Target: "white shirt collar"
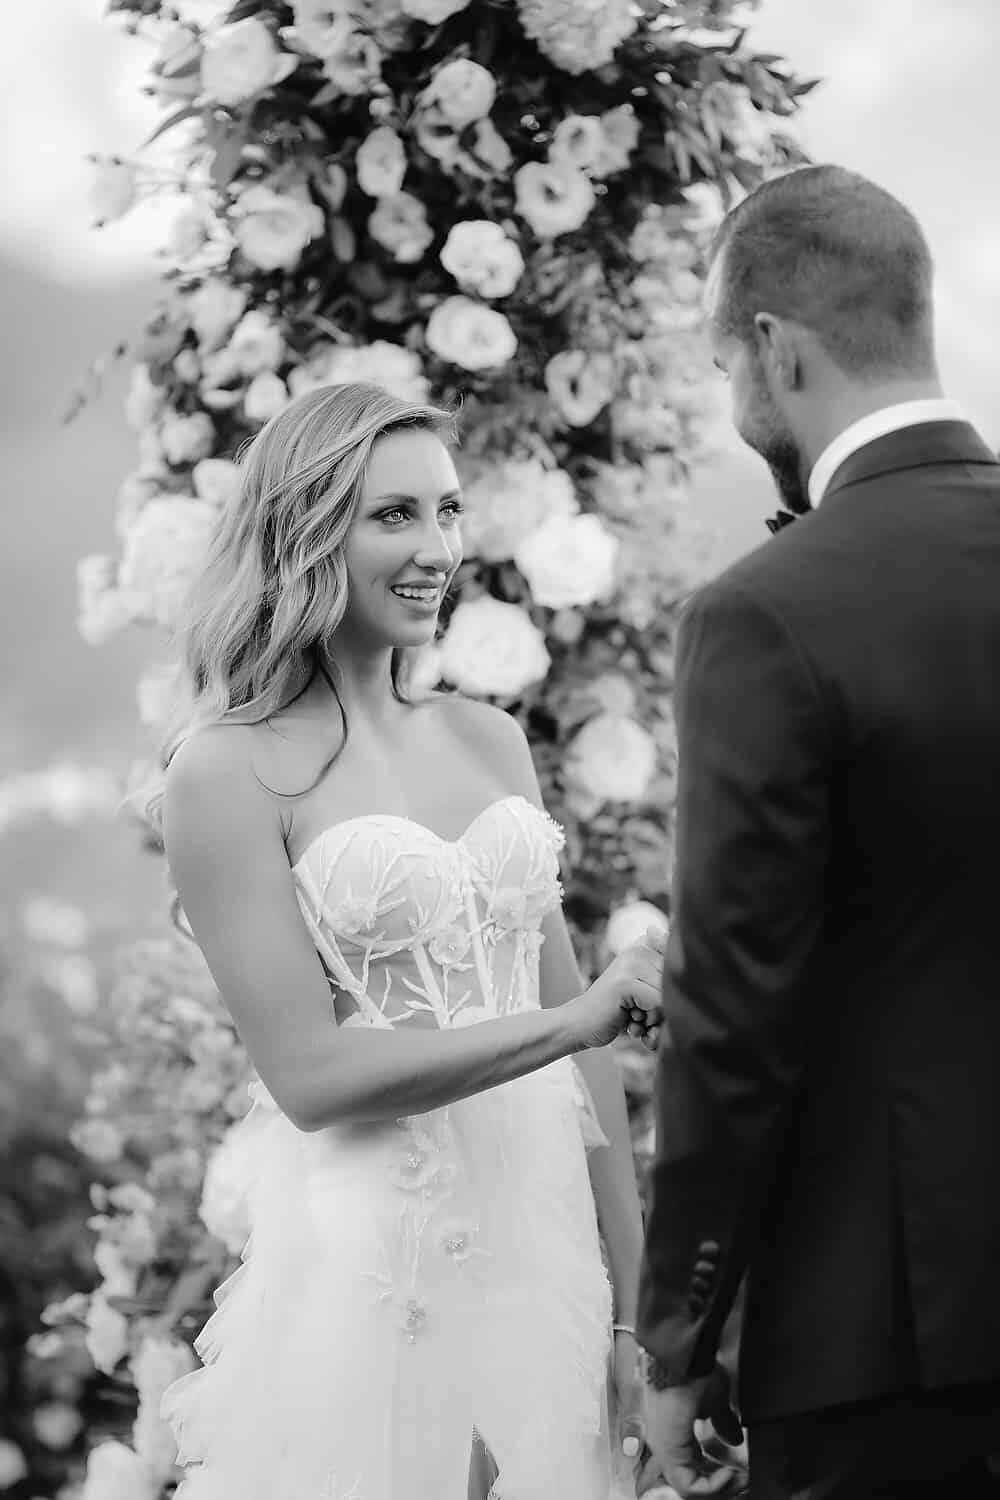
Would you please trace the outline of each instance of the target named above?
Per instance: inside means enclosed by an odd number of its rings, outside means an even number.
[[[849,425],[821,452],[810,473],[808,483],[809,501],[814,508],[819,505],[837,469],[854,452],[871,442],[892,432],[914,425],[942,420],[961,421],[966,419],[958,402],[944,398],[930,398],[895,404],[872,413]]]

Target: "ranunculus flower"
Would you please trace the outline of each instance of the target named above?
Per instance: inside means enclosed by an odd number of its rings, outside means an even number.
[[[651,927],[665,934],[668,930],[669,924],[665,913],[650,902],[634,899],[616,908],[609,917],[605,935],[605,942],[610,953],[616,956],[627,948],[645,940],[647,928]]]
[[[516,210],[540,239],[549,239],[579,229],[587,219],[594,205],[595,195],[591,182],[584,172],[565,164],[554,162],[530,162],[521,167],[514,176]]]
[[[139,191],[135,169],[129,164],[116,158],[103,161],[95,161],[95,175],[90,186],[89,199],[96,228],[123,217],[135,203]]]
[[[406,172],[407,162],[405,148],[399,135],[389,125],[382,125],[373,130],[357,150],[355,163],[358,182],[364,192],[375,199],[400,193]]]
[[[392,253],[396,261],[403,264],[411,264],[420,260],[433,240],[434,232],[429,223],[425,207],[421,201],[409,193],[401,192],[381,199],[368,219],[368,231],[374,240]]]
[[[638,21],[630,0],[516,0],[522,28],[536,43],[545,56],[566,72],[576,75],[601,68],[611,61],[618,45],[635,31]]]
[[[501,313],[463,296],[451,296],[435,307],[427,323],[426,336],[428,347],[439,357],[470,371],[500,368],[512,358],[517,348],[517,339],[507,318]]]
[[[202,566],[217,517],[217,508],[201,500],[171,497],[151,501],[140,514],[126,538],[119,574],[119,588],[129,604],[133,619],[150,618],[167,628],[171,625],[194,578]]]
[[[250,187],[241,194],[231,212],[235,222],[235,237],[245,258],[263,271],[292,270],[297,266],[305,246],[324,232],[325,222],[323,211],[310,197],[305,188],[278,192],[262,184]]]
[[[545,381],[549,394],[561,416],[571,426],[588,426],[615,395],[615,369],[610,356],[581,350],[565,350],[550,358],[545,370]]]
[[[258,18],[249,18],[224,26],[206,36],[201,65],[201,85],[206,98],[226,106],[236,105],[274,86],[288,76],[298,65],[299,57],[282,51],[276,46],[272,32]]]
[[[119,1362],[128,1351],[128,1322],[124,1315],[113,1308],[99,1292],[92,1295],[87,1316],[86,1347],[96,1368],[110,1376]]]
[[[566,765],[567,777],[585,793],[600,801],[636,802],[644,795],[656,771],[656,746],[653,737],[636,721],[629,716],[606,714],[597,715],[586,723],[570,745]]]
[[[284,381],[274,372],[265,371],[255,377],[245,392],[243,400],[244,413],[248,420],[256,422],[265,422],[285,408],[290,398],[288,389]]]
[[[564,118],[556,127],[549,150],[550,161],[590,173],[599,160],[604,143],[604,134],[600,116],[574,114]]]
[[[520,607],[485,595],[460,603],[455,610],[441,644],[442,677],[470,696],[516,697],[527,687],[543,679],[547,674],[551,660],[542,634]]]
[[[217,348],[242,316],[247,304],[247,292],[216,279],[209,279],[196,288],[187,298],[188,318],[203,352]]]
[[[222,506],[231,502],[238,495],[242,479],[242,469],[235,461],[219,458],[203,459],[194,466],[192,477],[197,498],[213,505]]]
[[[512,293],[524,269],[524,261],[518,246],[505,233],[501,226],[489,220],[465,220],[453,225],[440,255],[442,265],[451,273],[462,288],[486,298],[506,297]]]
[[[466,512],[462,524],[463,548],[467,557],[478,557],[487,562],[500,562],[513,557],[520,543],[551,517],[573,516],[580,508],[570,476],[561,468],[546,468],[536,459],[505,461],[472,480],[465,488]]]
[[[419,99],[421,105],[435,105],[450,125],[459,130],[488,115],[495,101],[497,85],[493,75],[484,67],[468,58],[457,58],[438,68]]]
[[[466,8],[470,0],[402,0],[402,8],[405,14],[432,26],[438,25],[452,15]]]
[[[78,1500],[156,1500],[161,1488],[143,1460],[132,1450],[118,1440],[108,1439],[91,1450],[88,1456],[85,1480]]]
[[[166,414],[159,430],[159,440],[166,459],[172,465],[177,466],[196,462],[210,453],[215,437],[215,429],[211,418],[203,412],[184,415],[171,411]]]
[[[595,513],[567,516],[553,516],[521,542],[514,553],[514,562],[527,580],[535,603],[554,610],[587,606],[606,599],[613,593],[619,542]]]
[[[245,314],[232,333],[228,348],[241,374],[252,377],[265,370],[274,371],[283,359],[285,346],[281,328],[269,314],[260,309],[253,309]]]

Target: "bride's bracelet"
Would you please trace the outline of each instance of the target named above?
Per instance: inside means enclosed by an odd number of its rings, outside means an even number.
[[[622,1333],[631,1336],[634,1340],[636,1337],[636,1331],[634,1326],[625,1323],[615,1322],[612,1326],[613,1334]]]

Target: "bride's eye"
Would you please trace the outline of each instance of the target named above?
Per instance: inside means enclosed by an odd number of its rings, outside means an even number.
[[[442,508],[442,512],[450,512],[452,520],[457,521],[465,512],[466,508],[463,502],[457,500],[453,500],[446,503]]]

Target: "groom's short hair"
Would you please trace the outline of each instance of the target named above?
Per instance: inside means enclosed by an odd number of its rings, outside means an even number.
[[[755,315],[764,311],[802,323],[817,335],[830,357],[850,376],[877,378],[901,371],[922,376],[935,372],[932,289],[933,263],[927,241],[915,216],[891,194],[859,174],[832,164],[799,167],[764,183],[731,210],[717,232],[712,254],[720,280],[713,315],[719,330],[747,342],[753,339]]]

